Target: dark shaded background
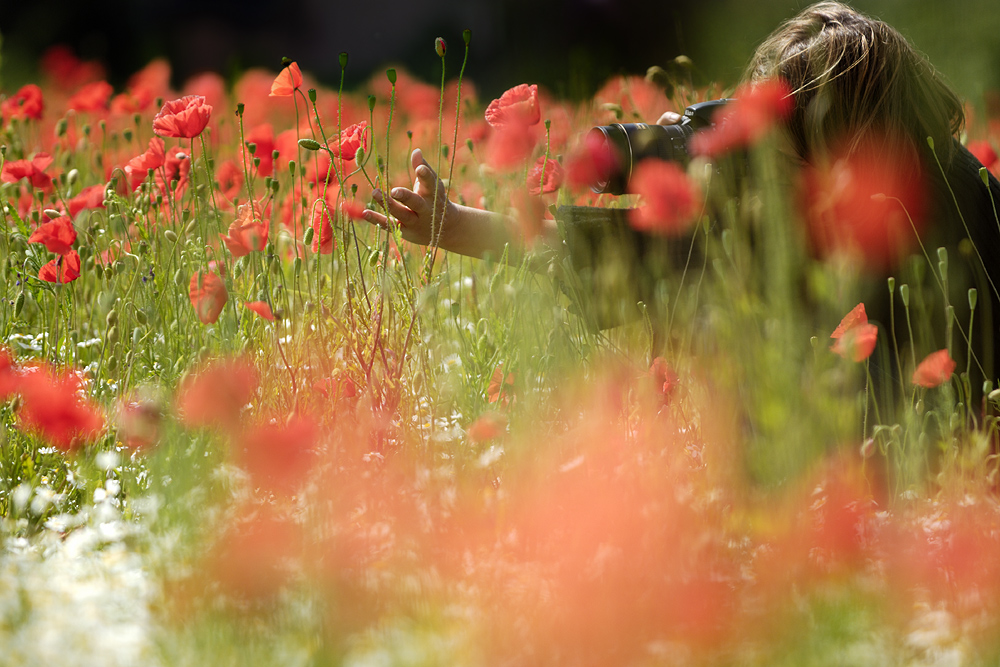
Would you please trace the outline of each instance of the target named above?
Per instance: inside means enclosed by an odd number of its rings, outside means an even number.
[[[207,68],[231,77],[254,65],[277,70],[282,56],[289,56],[324,83],[335,85],[339,78],[338,53],[349,52],[348,85],[356,85],[387,64],[401,64],[426,81],[440,78],[439,62],[432,48],[435,36],[449,41],[448,72],[457,74],[462,52],[462,30],[469,27],[473,33],[468,72],[487,100],[521,81],[542,83],[556,93],[576,98],[588,97],[611,74],[640,72],[685,53],[694,60],[701,81],[735,82],[755,45],[783,20],[810,3],[800,0],[701,0],[697,2],[624,0],[368,0],[348,2],[315,0],[178,0],[153,2],[137,0],[0,0],[0,34],[3,38],[0,83],[8,91],[36,77],[38,56],[56,42],[68,44],[84,59],[99,59],[106,64],[111,82],[118,86],[155,56],[167,56],[174,68],[174,85]],[[860,0],[853,5],[893,24],[923,50],[964,96],[977,105],[985,89],[1000,89],[1000,3],[996,0]]]

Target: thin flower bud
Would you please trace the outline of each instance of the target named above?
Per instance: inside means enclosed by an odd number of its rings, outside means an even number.
[[[317,94],[315,88],[311,88],[307,91],[309,99],[312,103],[315,103],[317,98]]]
[[[288,167],[289,171],[293,178],[294,178],[296,170],[296,165],[295,160],[289,160],[288,165]]]
[[[43,212],[47,218],[52,219],[58,218],[61,214],[60,212],[54,209],[45,209]]]
[[[907,284],[900,285],[900,295],[904,305],[904,307],[908,307],[909,303],[909,288]]]
[[[435,51],[439,57],[444,57],[446,53],[447,46],[445,41],[442,37],[435,38]]]
[[[341,52],[339,55],[339,63],[342,70],[345,69],[348,63],[348,52]]]
[[[984,185],[989,185],[989,178],[988,171],[986,167],[980,167],[979,172],[980,177]]]
[[[397,76],[395,68],[390,68],[385,71],[388,81],[389,79],[390,84],[395,85],[397,80]]]
[[[465,44],[469,46],[471,39],[471,30],[466,28],[463,32],[463,39]]]
[[[863,458],[867,459],[871,457],[875,451],[875,442],[873,438],[868,438],[862,445],[860,449],[860,453]]]
[[[948,260],[947,251],[946,247],[939,247],[937,250],[937,254],[940,262],[946,265]]]
[[[934,151],[935,145],[935,143],[933,137],[929,136],[927,138],[927,143],[931,150]]]
[[[977,304],[977,300],[978,294],[976,288],[970,288],[968,292],[968,299],[971,310],[975,310]]]
[[[368,104],[369,111],[373,111],[375,107],[376,101],[376,97],[373,95],[369,95],[367,100]]]
[[[303,138],[298,140],[298,145],[302,148],[306,150],[315,151],[319,150],[321,146],[318,142],[313,139],[307,138]]]
[[[895,278],[891,276],[887,279],[888,289],[891,295],[895,290]]]

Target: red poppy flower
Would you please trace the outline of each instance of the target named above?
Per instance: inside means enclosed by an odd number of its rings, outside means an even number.
[[[485,150],[485,159],[488,165],[499,170],[506,170],[518,167],[530,156],[536,145],[536,137],[529,126],[518,124],[510,124],[499,127],[490,134]]]
[[[149,141],[147,150],[129,161],[124,169],[129,181],[130,187],[134,192],[147,177],[149,170],[156,170],[163,166],[165,159],[165,144],[162,138],[154,137]]]
[[[244,181],[244,171],[233,159],[222,162],[215,171],[215,179],[218,184],[218,191],[222,198],[218,203],[220,209],[227,210],[231,209],[235,200],[241,193]]]
[[[42,72],[58,87],[63,90],[70,90],[90,81],[102,78],[105,74],[104,69],[97,61],[82,62],[66,45],[56,45],[46,50],[42,55],[40,65]]]
[[[867,324],[868,320],[865,307],[863,303],[859,303],[845,316],[833,332],[830,337],[834,339],[838,339],[842,337],[846,331],[857,326]]]
[[[467,434],[469,440],[474,443],[480,443],[495,439],[504,433],[507,425],[507,421],[502,415],[494,413],[488,413],[481,416],[468,427]]]
[[[691,149],[694,154],[716,156],[741,147],[750,146],[766,135],[771,128],[791,114],[795,105],[793,93],[787,83],[779,78],[751,84],[736,91],[734,101],[721,110],[715,120],[714,126],[698,133],[692,138]]]
[[[153,120],[153,131],[161,137],[191,138],[199,136],[207,125],[211,115],[212,108],[201,95],[191,95],[166,102]]]
[[[242,438],[242,451],[239,457],[241,466],[249,473],[254,486],[277,494],[290,495],[303,484],[315,458],[314,452],[319,436],[319,426],[309,417],[297,416],[285,423],[267,423],[256,427]]]
[[[326,203],[318,199],[313,208],[312,226],[313,232],[313,236],[311,249],[315,253],[324,254],[332,254],[335,244],[330,210]]]
[[[0,107],[0,113],[5,124],[12,118],[27,118],[38,120],[42,118],[44,103],[41,89],[36,84],[26,84],[16,94],[4,101]]]
[[[15,360],[9,350],[4,347],[0,347],[0,401],[5,401],[17,391],[20,384],[20,377]]]
[[[836,254],[846,254],[858,258],[864,267],[873,271],[884,271],[892,268],[915,248],[916,236],[925,228],[926,192],[919,161],[911,149],[874,142],[866,142],[852,150],[847,146],[835,150],[824,164],[807,166],[802,172],[799,187],[799,202],[807,224],[810,242],[816,254],[823,258]]]
[[[7,183],[14,183],[23,178],[27,179],[33,188],[46,189],[51,186],[52,178],[43,172],[52,163],[53,159],[48,153],[39,152],[30,160],[19,160],[6,162],[0,175],[0,180]]]
[[[105,185],[101,184],[96,184],[85,188],[77,195],[67,202],[68,212],[71,219],[75,217],[80,211],[93,209],[104,208]]]
[[[228,293],[222,279],[213,272],[199,271],[192,275],[189,290],[189,297],[199,319],[204,324],[211,324],[216,322],[222,311],[228,299]]]
[[[104,420],[97,406],[86,399],[81,378],[76,372],[57,372],[45,366],[34,368],[22,375],[18,390],[22,398],[22,404],[18,414],[18,421],[21,428],[38,433],[44,439],[61,450],[69,451],[98,436],[104,427]]]
[[[176,403],[182,422],[189,427],[207,427],[219,425],[234,430],[239,424],[241,412],[255,394],[258,384],[257,372],[248,361],[241,359],[214,360],[184,380],[178,388]]]
[[[947,348],[929,354],[918,366],[913,373],[912,380],[913,384],[928,388],[936,387],[948,381],[951,377],[956,367],[956,362],[951,358]]]
[[[687,231],[695,219],[701,203],[699,190],[676,163],[653,159],[648,159],[640,163],[634,172],[629,187],[637,194],[642,195],[642,206],[630,212],[630,223],[634,228],[660,234],[681,234]]]
[[[29,243],[42,243],[50,252],[60,255],[64,255],[70,252],[77,237],[76,231],[70,218],[63,216],[58,217],[43,223],[32,233],[29,239]]]
[[[566,176],[568,184],[573,188],[577,190],[590,187],[602,182],[606,182],[616,166],[616,159],[600,132],[591,132],[586,135],[582,145],[568,156],[566,163]]]
[[[973,141],[968,144],[967,148],[979,161],[984,166],[991,171],[997,165],[998,157],[991,144],[987,141]]]
[[[854,326],[845,331],[842,336],[838,337],[831,347],[832,351],[844,358],[857,362],[867,359],[873,352],[877,342],[878,328],[872,324],[865,323]]]
[[[342,131],[338,140],[330,143],[329,146],[334,156],[346,160],[352,160],[355,158],[359,148],[368,151],[368,125],[367,121],[362,121],[358,123],[350,126]]]
[[[245,307],[257,314],[259,316],[269,321],[274,321],[275,318],[269,305],[264,301],[257,301],[253,302],[244,302]]]
[[[72,109],[78,112],[85,112],[102,111],[107,109],[109,100],[113,92],[113,87],[107,82],[102,80],[85,84],[70,98],[67,104],[67,109]]]
[[[280,96],[292,96],[295,90],[299,89],[303,83],[303,78],[299,67],[296,62],[292,62],[279,73],[272,84],[269,96],[273,97]]]
[[[234,258],[242,257],[253,251],[262,251],[266,246],[269,233],[269,225],[264,217],[259,205],[252,207],[248,204],[240,206],[236,220],[229,226],[228,235],[219,235]]]
[[[491,379],[487,391],[487,398],[489,403],[501,402],[505,406],[509,403],[513,395],[514,373],[504,373],[502,363],[496,367]]]
[[[345,200],[341,205],[342,212],[348,217],[353,220],[362,220],[365,212],[366,208],[363,204],[355,200]]]
[[[529,194],[538,195],[557,191],[562,184],[564,177],[564,170],[558,161],[550,158],[546,160],[544,156],[540,156],[527,175],[527,183]],[[544,182],[541,181],[544,175]]]
[[[504,92],[501,97],[492,101],[488,106],[485,112],[485,119],[492,126],[496,128],[509,125],[534,125],[540,121],[540,110],[537,85],[520,84]]]
[[[76,251],[72,250],[64,254],[42,266],[39,271],[38,278],[44,281],[58,283],[69,283],[80,277],[81,261],[79,255]]]
[[[653,382],[654,390],[662,399],[664,403],[668,402],[672,397],[680,383],[680,378],[665,359],[661,357],[657,357],[653,361],[648,373]]]

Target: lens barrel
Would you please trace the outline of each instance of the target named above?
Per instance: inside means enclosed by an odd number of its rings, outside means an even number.
[[[594,127],[588,140],[598,147],[597,163],[604,167],[592,187],[595,192],[617,195],[625,193],[634,168],[642,159],[653,158],[686,163],[689,158],[686,143],[695,130],[687,124],[665,126],[633,123]]]

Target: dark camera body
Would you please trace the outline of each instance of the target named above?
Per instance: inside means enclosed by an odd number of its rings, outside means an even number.
[[[732,100],[721,99],[692,105],[687,108],[679,124],[663,126],[641,123],[619,124],[595,127],[590,132],[591,138],[596,141],[602,154],[598,162],[608,166],[591,187],[595,192],[619,195],[626,192],[634,167],[644,159],[653,158],[686,164],[690,159],[689,141],[696,131],[712,125],[714,114]]]

